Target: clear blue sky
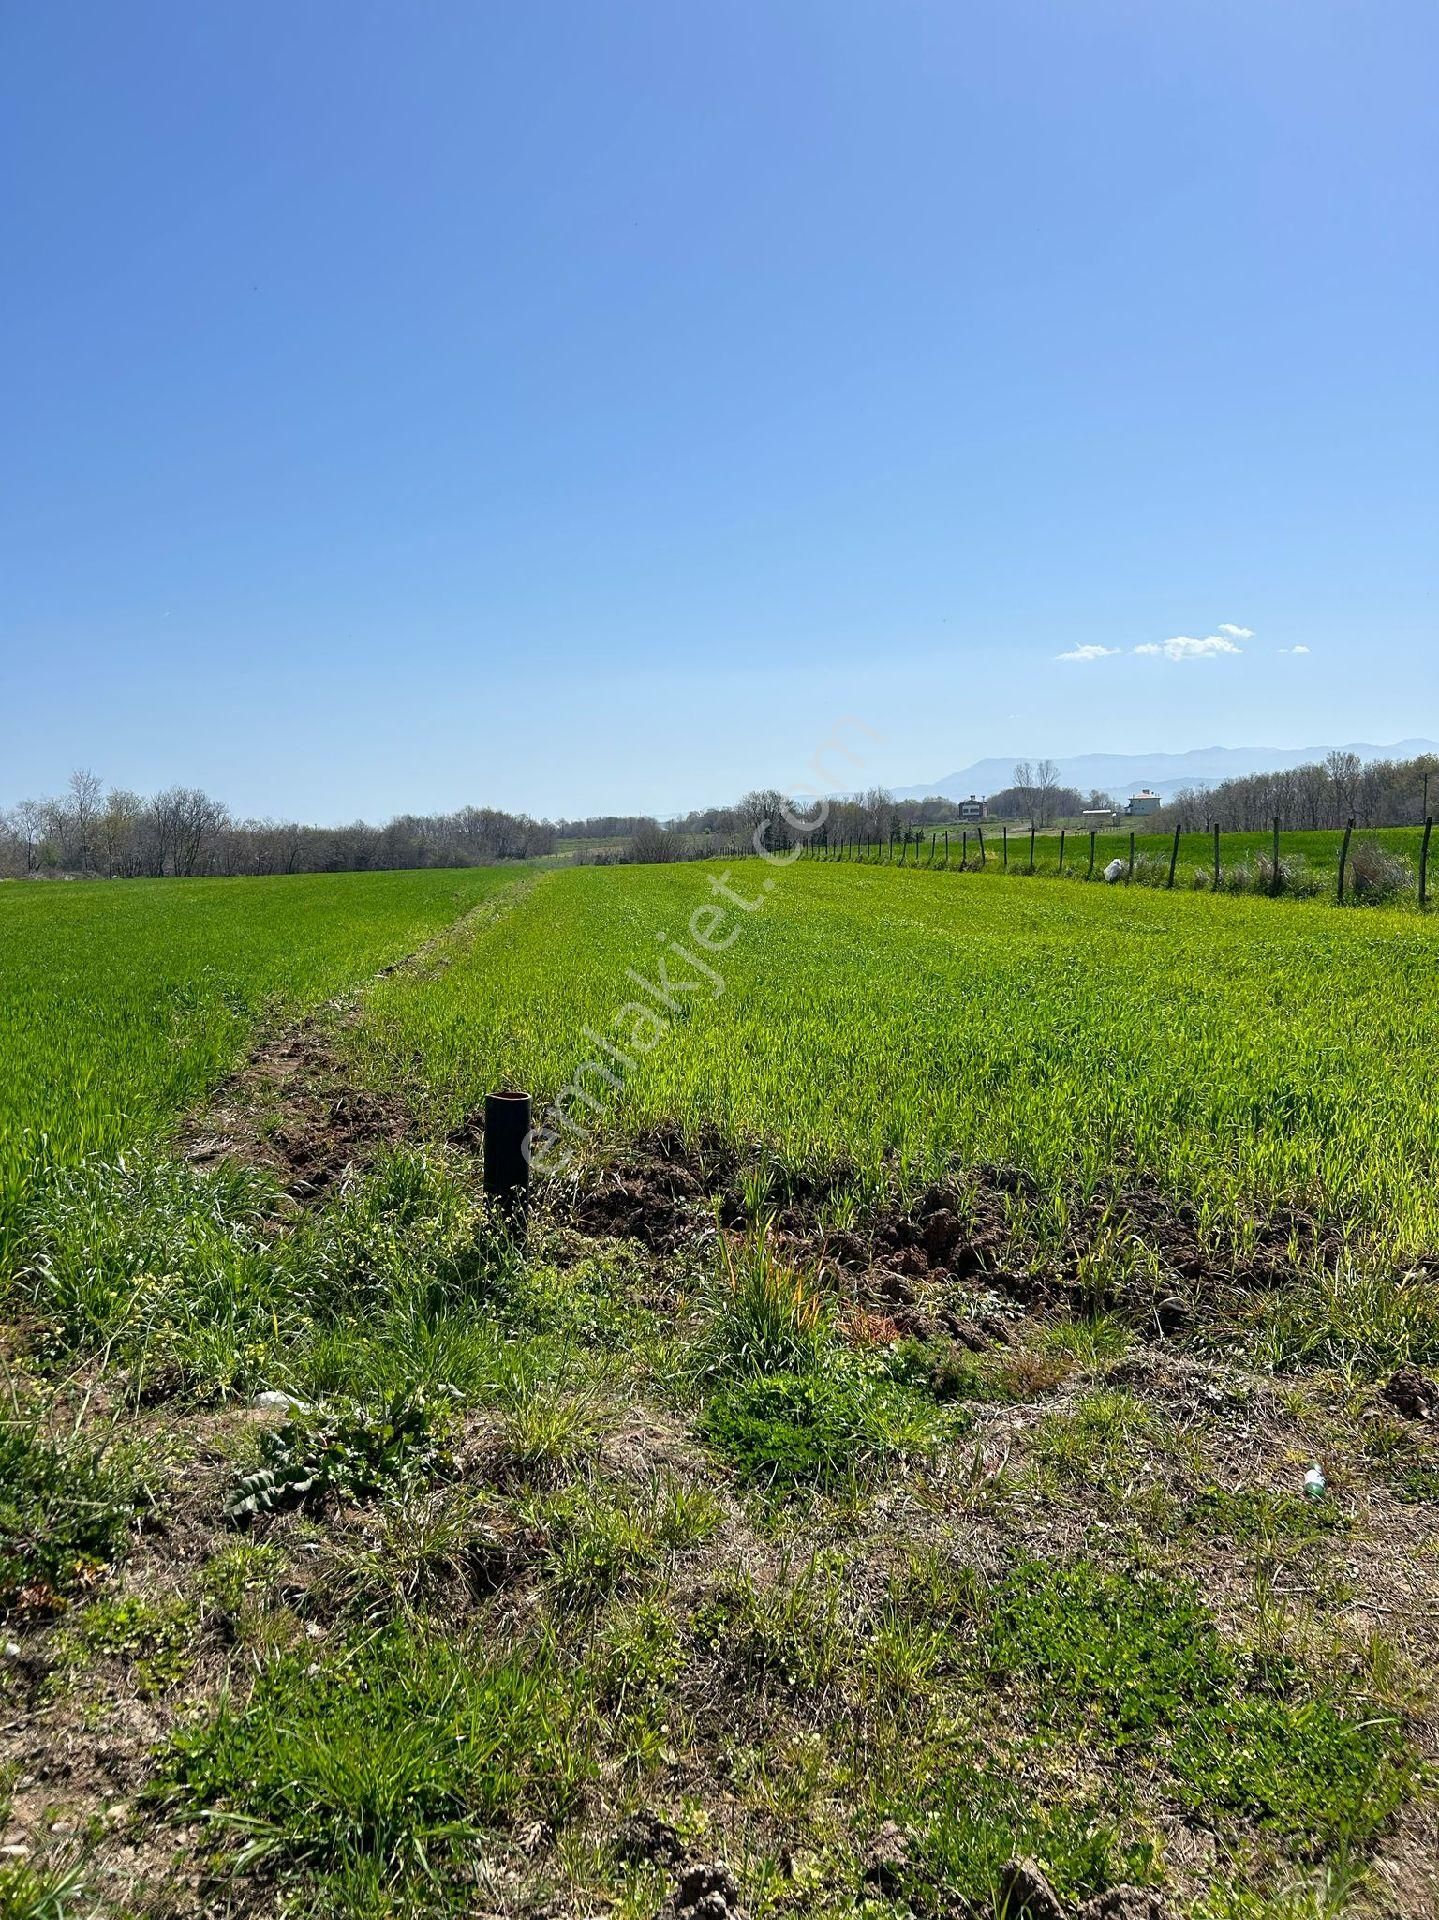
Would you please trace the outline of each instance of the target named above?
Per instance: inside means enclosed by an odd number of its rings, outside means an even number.
[[[0,467],[0,803],[57,788],[77,763],[141,790],[174,780],[204,784],[239,808],[327,820],[481,801],[547,812],[677,808],[769,782],[792,786],[839,714],[879,731],[861,777],[908,785],[985,756],[1437,735],[1438,13],[1431,0],[450,0],[4,1],[0,6],[0,353],[5,451]],[[1228,627],[1251,631],[1197,659],[1134,651]]]

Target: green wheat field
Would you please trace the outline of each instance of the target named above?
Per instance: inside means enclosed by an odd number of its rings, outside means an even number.
[[[0,886],[0,1915],[660,1915],[713,1893],[759,1917],[1281,1920],[1429,1914],[1439,1866],[1439,1443],[1439,916],[1306,900],[813,860]],[[482,1194],[478,1114],[498,1087],[527,1088],[552,1135],[521,1234]]]

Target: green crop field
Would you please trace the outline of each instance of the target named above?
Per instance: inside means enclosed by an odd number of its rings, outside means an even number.
[[[604,1913],[635,1920],[1429,1920],[1439,1766],[1439,994],[1439,919],[1408,906],[1302,910],[1279,900],[815,861],[18,887],[0,891],[0,1147],[9,1242],[0,1301],[0,1914],[407,1920]],[[529,1088],[542,1138],[523,1226],[484,1195],[477,1114],[498,1086]],[[223,1145],[183,1157],[182,1112]]]
[[[1316,873],[1327,877],[1336,876],[1343,837],[1342,831],[1289,831],[1281,834],[1281,860],[1296,854]],[[1355,830],[1352,845],[1373,844],[1406,861],[1417,870],[1422,839],[1422,827]],[[1234,866],[1269,854],[1272,846],[1271,830],[1221,833],[1221,866]],[[1187,879],[1212,867],[1212,836],[1201,832],[1180,835],[1179,874]],[[1137,849],[1167,863],[1172,849],[1172,834],[1137,834]],[[1127,832],[1099,836],[1104,861],[1128,852]],[[1087,858],[1087,835],[1078,848]]]
[[[768,896],[753,862],[735,869],[734,890],[763,904],[728,911],[726,952],[702,954],[687,932],[694,911],[715,900],[706,865],[555,874],[525,900],[503,930],[420,996],[398,981],[375,994],[363,1036],[379,1081],[417,1062],[437,1124],[455,1126],[491,1086],[512,1082],[553,1097],[588,1059],[608,1067],[615,1080],[588,1072],[573,1110],[592,1135],[677,1123],[768,1145],[794,1166],[849,1165],[861,1191],[896,1175],[915,1188],[968,1161],[1016,1162],[1052,1189],[1089,1195],[1137,1169],[1235,1220],[1281,1202],[1314,1208],[1399,1258],[1439,1244],[1439,921],[1379,910],[1314,918],[1265,903],[1114,889],[995,887],[975,876],[803,863],[782,874]],[[663,1040],[619,1069],[592,1036],[626,1052],[627,1002],[656,1007],[668,1026]],[[631,975],[655,984],[667,950],[672,976],[699,986],[665,1009]],[[661,935],[703,958],[711,980],[660,943]]]
[[[1013,877],[1101,878],[1105,867],[1117,858],[1129,870],[1131,828],[1095,830],[1093,874],[1087,828],[1049,828],[1033,834],[1033,864],[1031,868],[1031,835],[1027,826],[990,822],[981,831],[977,826],[922,830],[921,840],[904,851],[903,864],[921,869],[969,866]],[[1291,830],[1280,833],[1281,894],[1288,899],[1334,900],[1344,834],[1340,831]],[[1394,863],[1383,872],[1386,903],[1415,905],[1424,834],[1421,827],[1356,830],[1351,839],[1351,857],[1358,862],[1375,850]],[[1219,891],[1266,893],[1269,887],[1273,842],[1271,830],[1221,832]],[[1183,832],[1180,836],[1174,884],[1177,891],[1213,890],[1214,846],[1211,832]],[[1141,824],[1132,830],[1136,880],[1166,887],[1174,846],[1173,832],[1145,832]],[[872,845],[857,851],[846,847],[841,859],[862,864],[896,864],[900,857],[896,850]],[[816,857],[833,863],[838,850],[825,848]],[[1434,900],[1434,874],[1430,871],[1428,897]],[[1431,846],[1431,861],[1439,865],[1439,850]],[[1354,898],[1354,871],[1351,867],[1349,893]]]
[[[460,872],[295,876],[261,879],[0,887],[0,1269],[18,1204],[40,1168],[113,1152],[161,1128],[230,1066],[258,1022],[284,1018],[356,983],[437,932],[506,879],[493,869]]]

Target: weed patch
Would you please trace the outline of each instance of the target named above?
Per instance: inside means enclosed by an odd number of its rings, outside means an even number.
[[[1137,1748],[1160,1759],[1171,1775],[1175,1797],[1190,1809],[1215,1808],[1253,1821],[1310,1851],[1368,1842],[1396,1810],[1413,1775],[1412,1759],[1394,1721],[1353,1711],[1290,1660],[1249,1656],[1225,1639],[1193,1591],[1170,1581],[1106,1573],[1082,1561],[1069,1569],[1031,1561],[994,1591],[978,1635],[978,1656],[991,1679],[1022,1687],[1038,1724],[1070,1737],[1079,1734],[1115,1753]]]
[[[42,1612],[92,1585],[101,1571],[124,1551],[135,1506],[134,1487],[95,1450],[78,1440],[53,1440],[35,1423],[18,1416],[0,1422],[0,1617],[10,1610]]]
[[[935,1448],[943,1430],[931,1404],[856,1360],[841,1364],[837,1359],[829,1371],[759,1376],[722,1389],[707,1405],[699,1421],[700,1434],[731,1464],[743,1484],[776,1490],[832,1486],[885,1465],[898,1466]]]
[[[591,1771],[584,1672],[544,1640],[505,1655],[397,1626],[340,1653],[317,1670],[302,1656],[285,1656],[264,1669],[247,1701],[226,1700],[206,1724],[176,1734],[166,1763],[164,1791],[179,1814],[205,1813],[234,1838],[242,1867],[263,1858],[287,1870],[376,1876],[399,1886],[453,1869],[467,1845],[520,1816],[555,1823],[571,1812]]]
[[[444,1468],[446,1458],[439,1437],[451,1411],[450,1404],[429,1402],[422,1395],[396,1394],[374,1409],[359,1404],[298,1412],[260,1437],[261,1466],[240,1476],[225,1503],[225,1516],[242,1524],[264,1513],[302,1506],[316,1506],[333,1497],[362,1501],[427,1480]]]
[[[1003,1868],[1019,1855],[1037,1859],[1057,1892],[1067,1899],[1081,1900],[1119,1883],[1146,1884],[1155,1878],[1155,1851],[1149,1842],[1125,1842],[1115,1822],[1084,1801],[1056,1799],[1038,1803],[1012,1780],[979,1767],[942,1781],[937,1794],[896,1809],[914,1838],[895,1877],[896,1888],[919,1915],[952,1914],[956,1901],[973,1902],[978,1910],[998,1912]]]
[[[58,1633],[51,1653],[61,1671],[79,1669],[98,1659],[122,1662],[140,1698],[155,1698],[183,1682],[193,1666],[198,1617],[194,1609],[178,1596],[156,1601],[136,1596],[124,1596],[95,1601]]]
[[[1260,1488],[1231,1489],[1211,1487],[1202,1490],[1189,1505],[1185,1522],[1203,1535],[1225,1537],[1243,1546],[1282,1544],[1305,1545],[1345,1530],[1347,1523],[1332,1499],[1314,1500],[1299,1494]]]

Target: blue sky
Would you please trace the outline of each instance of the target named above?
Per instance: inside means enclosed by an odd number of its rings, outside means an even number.
[[[874,729],[861,778],[909,785],[984,756],[1439,735],[1439,646],[1435,645],[1439,138],[1432,109],[1439,17],[1430,0],[1051,0],[423,0],[259,0],[0,3],[0,342],[6,451],[0,470],[0,802],[58,788],[78,763],[119,784],[202,783],[240,809],[329,820],[482,801],[551,813],[681,807],[763,784],[794,785],[841,714]],[[1231,643],[1170,658],[1173,639]]]

